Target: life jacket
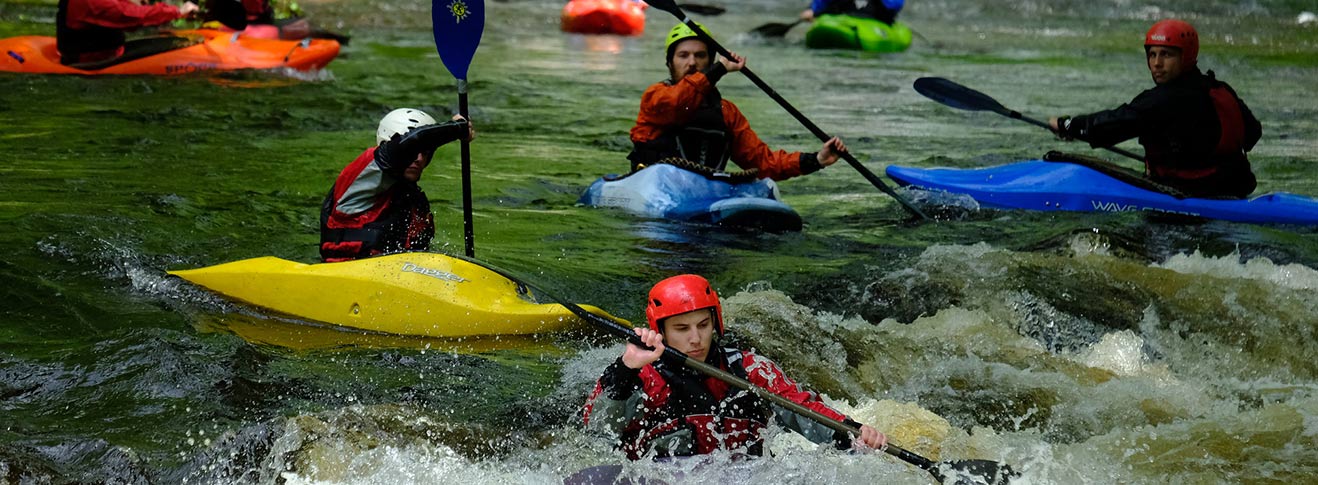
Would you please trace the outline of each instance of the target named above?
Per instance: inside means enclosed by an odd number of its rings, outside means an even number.
[[[82,54],[106,52],[107,58],[125,44],[126,36],[122,30],[93,25],[88,25],[82,28],[76,29],[69,27],[67,21],[68,4],[70,0],[59,0],[56,21],[56,47],[61,56],[61,64],[73,64],[84,62]]]
[[[1207,154],[1214,162],[1201,167],[1181,167],[1171,163],[1166,163],[1171,153],[1170,149],[1165,150],[1155,146],[1146,146],[1146,157],[1151,174],[1157,179],[1175,179],[1190,180],[1201,179],[1216,175],[1221,171],[1231,165],[1247,164],[1247,160],[1244,156],[1245,120],[1241,110],[1239,99],[1229,86],[1215,79],[1210,70],[1207,76],[1208,88],[1208,96],[1214,109],[1219,127],[1218,141],[1211,154]]]
[[[353,217],[348,221],[336,220],[333,216],[337,200],[354,180],[347,180],[342,187],[336,182],[322,203],[321,222],[321,242],[320,251],[323,261],[330,262],[352,260],[382,254],[410,251],[426,251],[436,231],[429,201],[423,191],[414,183],[402,179],[380,196],[375,206],[365,213]],[[370,148],[353,163],[367,163],[374,158],[375,148]]]
[[[719,449],[740,451],[752,455],[763,455],[762,431],[772,414],[767,402],[746,391],[729,387],[726,383],[682,367],[672,369],[661,360],[653,364],[668,385],[667,402],[660,406],[657,414],[646,417],[644,426],[626,429],[622,436],[623,449],[633,461],[653,452],[658,456],[687,456],[711,453]],[[736,349],[724,348],[721,355],[727,371],[743,379],[748,376],[743,364],[744,354]]]
[[[679,158],[710,169],[716,172],[723,172],[731,155],[731,144],[733,138],[723,118],[722,101],[717,90],[711,90],[702,103],[695,111],[689,121],[681,126],[670,129],[655,139],[642,143],[635,143],[634,149],[628,157],[633,163],[633,170],[654,164],[664,159]]]

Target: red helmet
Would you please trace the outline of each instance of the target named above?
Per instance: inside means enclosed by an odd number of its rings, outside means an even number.
[[[1152,46],[1160,46],[1175,47],[1181,49],[1181,60],[1188,66],[1196,65],[1199,43],[1197,32],[1189,23],[1175,19],[1167,19],[1155,23],[1146,34],[1144,45],[1146,48]]]
[[[721,306],[719,298],[706,279],[697,275],[687,274],[667,278],[657,283],[650,291],[646,311],[647,320],[651,329],[662,333],[659,322],[666,318],[700,309],[713,308],[718,334],[722,335],[724,331]]]

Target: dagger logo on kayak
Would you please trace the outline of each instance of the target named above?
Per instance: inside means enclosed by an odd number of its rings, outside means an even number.
[[[455,23],[459,23],[469,15],[470,11],[466,3],[461,0],[455,0],[448,5],[448,9],[455,19]]]
[[[406,273],[410,272],[432,277],[437,279],[456,282],[460,283],[469,281],[457,275],[449,272],[433,269],[423,267],[410,262],[405,262],[400,270]]]

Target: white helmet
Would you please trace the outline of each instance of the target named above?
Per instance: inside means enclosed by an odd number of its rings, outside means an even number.
[[[380,121],[377,131],[377,145],[391,139],[396,135],[402,135],[417,127],[437,124],[436,120],[426,113],[416,109],[402,108],[391,111]]]

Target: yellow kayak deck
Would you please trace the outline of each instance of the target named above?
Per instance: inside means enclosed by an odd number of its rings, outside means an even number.
[[[197,269],[173,271],[169,273],[232,299],[304,319],[387,334],[451,338],[492,335],[526,335],[587,328],[587,324],[561,305],[536,303],[527,288],[484,267],[464,260],[436,253],[402,253],[346,262],[307,264],[270,257],[254,258]],[[582,305],[586,310],[604,316],[608,314],[593,306]]]

